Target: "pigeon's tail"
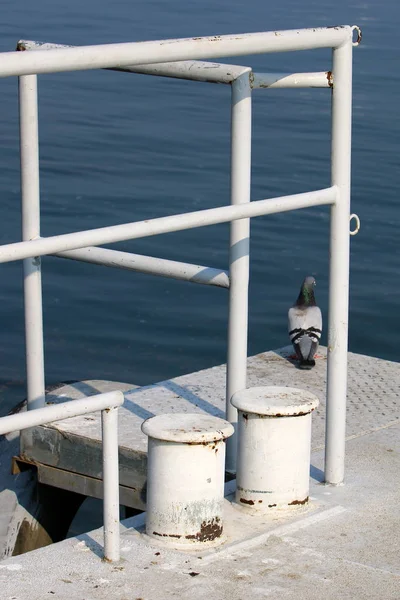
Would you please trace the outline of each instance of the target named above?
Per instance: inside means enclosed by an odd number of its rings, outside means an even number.
[[[313,359],[302,359],[299,364],[299,368],[304,370],[308,370],[312,369],[315,365],[315,360]]]

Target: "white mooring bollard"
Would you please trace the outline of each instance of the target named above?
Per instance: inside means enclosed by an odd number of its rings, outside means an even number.
[[[146,522],[146,534],[152,537],[176,545],[202,545],[217,541],[221,536],[223,528],[223,509],[225,470],[225,439],[234,433],[231,423],[211,415],[171,413],[153,417],[142,423],[142,430],[148,437],[147,505]]]
[[[304,390],[282,387],[256,387],[240,391],[233,395],[231,402],[238,410],[238,442],[236,503],[249,509],[265,512],[271,509],[307,503],[309,494],[309,481],[311,438],[311,413],[319,404],[318,397]]]

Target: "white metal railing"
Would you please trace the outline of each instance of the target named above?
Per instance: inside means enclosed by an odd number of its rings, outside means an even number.
[[[32,53],[24,53],[22,57],[13,52],[3,53],[0,76],[22,75],[132,66],[210,58],[227,57],[324,48],[339,48],[352,41],[352,28],[347,25],[334,27],[239,34],[193,38],[169,39],[153,41],[86,46],[73,48],[51,49],[40,58]]]
[[[80,260],[84,257],[97,257],[99,262],[103,264],[100,253],[97,248],[87,248],[91,243],[97,245],[135,239],[222,223],[232,221],[240,220],[246,217],[251,217],[289,211],[308,207],[332,204],[338,199],[338,190],[337,186],[310,192],[264,200],[233,206],[226,206],[118,225],[37,239],[30,241],[13,243],[0,246],[0,263],[29,258],[33,252],[36,257],[49,254],[60,254],[67,257],[73,256]],[[114,251],[103,249],[103,256],[112,258],[116,255]],[[86,252],[74,253],[68,251],[84,247]]]
[[[124,401],[123,393],[119,391],[113,391],[83,399],[75,400],[30,411],[4,417],[0,419],[0,435],[22,430],[35,426],[47,424],[69,418],[95,412],[101,410],[103,467],[103,509],[104,531],[104,559],[112,561],[118,561],[120,556],[119,541],[119,481],[118,458],[118,408]]]
[[[352,47],[361,39],[358,27],[339,26],[334,27],[95,46],[71,47],[33,42],[19,42],[18,51],[0,54],[0,77],[19,76],[22,207],[22,242],[0,246],[0,262],[24,259],[24,284],[28,403],[29,409],[44,406],[44,366],[40,256],[50,254],[72,259],[136,270],[229,288],[229,313],[226,400],[226,416],[230,422],[237,423],[237,412],[230,402],[232,394],[246,387],[250,217],[326,204],[331,206],[330,272],[325,480],[336,485],[343,481],[344,467],[347,373],[349,258],[352,64]],[[45,238],[40,238],[40,209],[37,86],[37,74],[103,68],[202,81],[210,81],[231,85],[231,205],[212,209]],[[250,201],[251,147],[251,97],[253,88],[323,87],[332,89],[332,141],[330,186],[322,190],[267,200]],[[231,221],[229,272],[225,271],[95,247],[102,244],[213,224]],[[312,49],[333,48],[333,68],[327,72],[285,74],[253,73],[250,67],[203,62],[199,59]],[[228,440],[227,469],[235,471],[235,435]],[[358,41],[353,43],[353,29],[358,31]]]

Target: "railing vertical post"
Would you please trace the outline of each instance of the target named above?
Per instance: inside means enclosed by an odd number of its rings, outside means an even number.
[[[111,561],[118,561],[120,556],[119,539],[119,479],[118,456],[118,407],[102,410],[102,432],[103,454],[103,509],[104,531],[104,559]]]
[[[328,345],[326,430],[325,470],[325,482],[332,484],[342,484],[344,477],[346,409],[347,381],[348,317],[349,295],[349,268],[350,246],[349,228],[350,210],[351,146],[352,63],[352,38],[333,51],[333,67],[334,85],[332,93],[332,136],[331,175],[332,185],[339,187],[339,197],[331,209],[330,264]]]
[[[230,278],[228,340],[226,402],[226,417],[234,426],[236,431],[237,423],[237,410],[231,405],[230,401],[233,394],[246,387],[248,318],[249,249],[250,220],[246,218],[230,223],[230,245],[229,272]],[[251,91],[249,70],[240,75],[232,84],[231,113],[231,204],[235,205],[250,202],[251,168]],[[226,470],[235,472],[236,466],[237,433],[227,440]]]
[[[39,166],[38,119],[37,75],[19,76],[20,143],[21,174],[22,214],[22,241],[32,240],[40,236],[40,199]],[[41,257],[32,257],[23,260],[24,280],[25,331],[26,349],[27,389],[27,397],[28,409],[44,407],[45,388],[44,367],[42,303],[41,266]]]

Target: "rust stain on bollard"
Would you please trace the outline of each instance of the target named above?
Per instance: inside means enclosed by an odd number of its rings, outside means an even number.
[[[162,537],[167,537],[174,538],[178,539],[182,537],[181,535],[175,534],[171,534],[161,533],[154,531],[153,530],[153,535],[159,536]]]
[[[240,502],[246,504],[250,505],[254,505],[254,501],[253,500],[249,500],[242,498],[240,498]]]
[[[211,541],[221,536],[223,529],[222,525],[220,525],[220,517],[216,517],[209,521],[205,521],[201,524],[199,532],[195,534],[189,535],[185,535],[186,539],[190,539],[202,542]]]
[[[308,495],[305,499],[301,500],[295,500],[289,503],[289,506],[296,505],[302,505],[306,504],[309,500],[309,499]]]

